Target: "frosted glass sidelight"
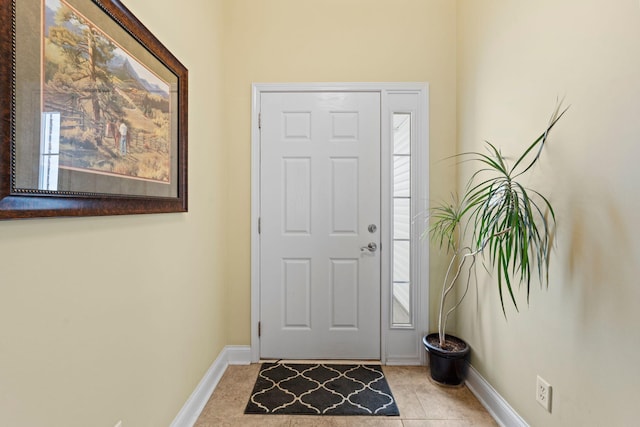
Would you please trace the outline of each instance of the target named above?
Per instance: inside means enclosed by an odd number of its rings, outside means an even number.
[[[411,320],[409,308],[410,306],[410,283],[398,282],[393,282],[393,314],[392,323],[395,325],[403,325],[410,324]]]
[[[391,318],[392,327],[403,327],[412,326],[411,252],[411,142],[411,114],[405,113],[393,113],[393,120],[393,225],[393,276]]]
[[[411,138],[411,114],[405,113],[393,113],[394,139],[394,154],[410,154]]]
[[[410,225],[411,220],[410,215],[410,198],[396,198],[394,201],[394,205],[393,220],[394,228],[393,232],[394,240],[401,239],[410,240]]]
[[[410,242],[403,240],[396,240],[393,244],[394,253],[393,274],[393,282],[410,282]]]
[[[411,171],[410,167],[411,157],[408,155],[394,155],[394,174],[393,197],[410,197],[410,185]]]

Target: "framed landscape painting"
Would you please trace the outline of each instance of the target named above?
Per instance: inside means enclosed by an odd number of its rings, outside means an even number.
[[[0,17],[3,27],[12,29],[1,34],[0,93],[2,97],[0,129],[0,219],[55,216],[107,215],[172,212],[186,212],[187,205],[187,69],[117,0],[14,0],[1,3]]]

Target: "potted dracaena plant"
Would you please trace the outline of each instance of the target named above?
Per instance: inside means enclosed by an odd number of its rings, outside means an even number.
[[[538,162],[551,130],[566,111],[559,102],[545,130],[511,165],[498,148],[486,140],[488,153],[468,152],[454,156],[479,166],[472,174],[461,197],[453,197],[451,203],[443,203],[430,209],[430,226],[428,230],[432,240],[451,255],[441,291],[438,320],[438,332],[427,335],[422,340],[428,352],[432,380],[447,385],[460,385],[465,379],[470,348],[468,344],[459,338],[446,334],[447,319],[459,306],[468,292],[472,275],[475,271],[477,256],[487,253],[487,271],[496,271],[498,292],[505,317],[505,293],[518,311],[513,284],[526,284],[527,303],[529,299],[532,271],[537,271],[541,284],[548,284],[548,267],[552,238],[555,228],[555,215],[551,204],[547,198],[539,192],[524,186],[520,181]],[[461,295],[455,293],[456,285],[460,286]]]

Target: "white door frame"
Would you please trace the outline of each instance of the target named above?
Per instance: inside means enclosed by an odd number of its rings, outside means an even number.
[[[429,267],[428,242],[420,239],[422,220],[417,220],[412,237],[416,242],[412,256],[413,276],[417,282],[413,289],[413,326],[393,327],[390,320],[391,306],[391,252],[385,248],[391,248],[391,180],[393,171],[391,167],[391,149],[393,132],[391,121],[393,112],[411,113],[415,120],[412,141],[412,158],[415,152],[416,166],[412,176],[412,186],[416,186],[414,212],[425,212],[428,207],[429,124],[428,83],[281,83],[271,84],[257,83],[252,85],[251,165],[251,362],[258,362],[260,358],[259,328],[260,312],[260,255],[259,232],[260,204],[260,139],[259,118],[261,94],[265,92],[379,92],[381,96],[381,237],[381,291],[380,302],[381,362],[385,364],[400,364],[413,365],[426,363],[425,352],[421,345],[421,336],[428,332],[429,306],[429,292],[428,273]],[[415,100],[412,106],[402,104],[402,96],[412,96]]]

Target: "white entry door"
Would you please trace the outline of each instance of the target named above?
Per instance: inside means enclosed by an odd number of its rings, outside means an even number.
[[[260,96],[260,142],[261,146],[260,193],[260,357],[294,359],[380,359],[380,92],[267,92]]]

